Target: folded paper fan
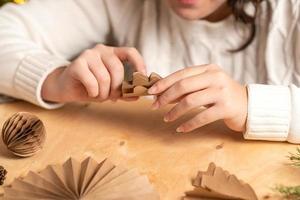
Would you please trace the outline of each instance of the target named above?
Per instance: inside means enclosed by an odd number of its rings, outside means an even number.
[[[38,173],[30,172],[23,178],[16,178],[11,185],[4,188],[4,199],[21,200],[29,199],[33,200],[42,199],[49,199],[61,200],[65,199],[74,200],[92,200],[96,199],[107,200],[158,200],[159,196],[156,192],[146,176],[142,176],[135,170],[127,170],[121,167],[116,166],[106,159],[100,163],[97,162],[90,157],[81,162],[81,163],[71,158],[62,165],[50,165],[45,169]]]
[[[133,97],[144,96],[148,95],[148,89],[161,79],[161,78],[158,74],[154,73],[150,73],[152,74],[148,77],[138,72],[133,73],[132,81],[124,81],[122,85],[122,91],[123,97]]]
[[[208,168],[207,172],[199,172],[196,178],[193,183],[194,189],[193,191],[186,192],[186,197],[184,197],[184,200],[210,199],[246,200],[257,200],[257,197],[254,191],[249,184],[247,184],[240,180],[234,175],[228,174],[230,173],[217,166],[213,163],[211,163]]]

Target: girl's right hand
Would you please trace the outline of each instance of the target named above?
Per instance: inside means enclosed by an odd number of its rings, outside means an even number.
[[[62,67],[57,69],[48,76],[42,86],[42,98],[46,101],[63,103],[63,102],[86,101],[90,100],[93,101],[99,101],[101,102],[109,99],[115,101],[121,97],[121,86],[124,79],[124,67],[122,62],[127,61],[132,64],[136,71],[146,74],[146,68],[142,57],[138,51],[134,48],[126,47],[119,47],[121,48],[107,46],[99,44],[92,49],[86,50],[67,67]]]

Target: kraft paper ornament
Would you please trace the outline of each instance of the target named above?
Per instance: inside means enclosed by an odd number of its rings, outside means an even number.
[[[6,178],[7,173],[6,169],[2,166],[0,166],[0,185],[3,185]]]
[[[130,81],[124,81],[122,85],[122,91],[123,97],[132,97],[145,96],[149,95],[147,91],[151,87],[158,81],[162,78],[157,74],[155,73],[150,73],[152,74],[148,77],[138,72],[134,72],[133,75],[132,80]]]
[[[14,200],[28,199],[35,200],[41,199],[70,200],[95,200],[99,199],[104,200],[158,200],[159,197],[146,176],[142,176],[135,170],[129,170],[115,165],[106,159],[99,163],[89,157],[83,161],[79,162],[72,158],[71,158],[61,165],[51,165],[47,167],[39,173],[29,172],[28,175],[23,178],[16,178],[10,186],[4,187],[4,198]]]
[[[218,167],[213,163],[211,163],[208,168],[207,172],[199,172],[196,178],[193,183],[194,189],[195,190],[186,192],[186,196],[183,200],[212,199],[248,200],[256,200],[258,199],[254,191],[249,184],[247,184],[240,180],[234,175],[233,175],[219,167]]]
[[[45,141],[46,135],[45,128],[42,121],[34,115],[26,112],[20,112],[15,114],[6,121],[3,126],[2,133],[2,138],[3,142],[7,147],[7,149],[17,156],[23,157],[27,157],[31,156],[35,154],[40,150],[41,150]]]

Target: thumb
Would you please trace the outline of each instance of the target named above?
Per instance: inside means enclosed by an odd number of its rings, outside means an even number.
[[[122,47],[120,48],[115,48],[114,51],[117,57],[122,61],[127,61],[131,64],[132,64],[135,70],[144,74],[145,76],[147,73],[146,65],[142,56],[138,51],[137,49],[129,47]]]

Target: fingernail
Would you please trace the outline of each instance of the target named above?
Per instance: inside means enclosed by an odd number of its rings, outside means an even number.
[[[183,133],[184,131],[185,130],[181,127],[178,127],[176,130],[177,133]]]
[[[166,122],[169,122],[169,116],[167,114],[164,118],[165,123]]]
[[[148,91],[149,94],[155,94],[157,90],[156,86],[152,86]]]
[[[159,102],[156,101],[152,106],[152,110],[157,110],[159,107]]]

